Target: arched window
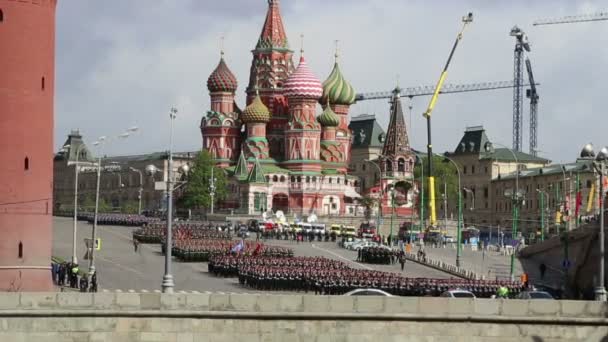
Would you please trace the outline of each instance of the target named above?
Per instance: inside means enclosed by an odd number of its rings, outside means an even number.
[[[295,183],[295,176],[291,176],[291,182],[294,183]]]
[[[301,176],[298,176],[297,178],[297,182],[300,183],[302,182],[302,180]]]
[[[23,246],[22,242],[19,242],[18,249],[18,258],[23,258]]]
[[[280,177],[280,182],[285,182],[285,177],[283,176]]]
[[[405,172],[405,160],[401,158],[398,161],[398,172]]]
[[[310,183],[310,176],[307,176],[306,179],[306,183]]]
[[[273,176],[273,182],[278,182],[278,178],[275,174],[275,176]]]
[[[387,160],[386,162],[385,160],[386,170],[388,172],[392,172],[393,167],[392,162],[391,160]]]
[[[312,182],[315,183],[317,182],[317,177],[315,176],[312,177]]]
[[[45,90],[45,77],[42,77],[41,80],[41,90]]]
[[[4,17],[3,16],[3,12],[0,8],[0,22],[3,22]]]
[[[29,170],[29,159],[27,156],[24,161],[24,168],[26,171]]]
[[[329,180],[329,184],[332,184],[333,179],[330,177]]]

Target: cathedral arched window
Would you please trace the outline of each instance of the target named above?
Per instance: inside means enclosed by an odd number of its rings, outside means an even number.
[[[307,176],[306,179],[306,183],[310,183],[310,176]]]
[[[302,180],[301,176],[298,176],[297,178],[297,182],[300,183],[302,182]]]
[[[291,182],[294,183],[295,183],[295,176],[291,176]]]
[[[392,172],[393,168],[392,161],[390,160],[386,160],[385,163],[386,167],[386,171],[388,172]]]
[[[405,172],[405,160],[403,158],[399,158],[401,159],[398,159],[398,171],[401,172]]]
[[[280,177],[280,182],[285,182],[285,177],[283,176]]]
[[[275,176],[273,176],[273,182],[278,182],[278,178],[275,174]]]

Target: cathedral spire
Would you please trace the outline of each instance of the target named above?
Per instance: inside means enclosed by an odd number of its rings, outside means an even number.
[[[393,159],[396,157],[406,155],[410,153],[410,148],[402,106],[400,98],[400,88],[396,86],[392,100],[390,121],[386,135],[386,138],[382,153],[385,157]]]
[[[268,0],[269,7],[264,25],[260,37],[256,46],[256,50],[261,49],[273,49],[277,48],[282,49],[288,49],[289,47],[280,11],[279,5],[280,1],[278,0]]]

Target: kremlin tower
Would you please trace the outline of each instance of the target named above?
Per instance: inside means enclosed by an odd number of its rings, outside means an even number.
[[[246,214],[259,214],[268,210],[300,215],[338,215],[355,212],[357,205],[355,199],[361,196],[354,190],[359,178],[347,174],[350,155],[351,133],[348,127],[349,108],[355,101],[355,91],[342,74],[336,59],[333,71],[323,84],[309,67],[302,51],[298,65],[295,69],[292,61],[293,53],[289,47],[279,8],[279,0],[268,0],[268,10],[262,31],[254,50],[247,93],[247,107],[240,113],[233,101],[238,82],[222,58],[219,65],[209,78],[208,87],[211,97],[211,108],[202,123],[203,147],[212,153],[217,164],[226,170],[231,191],[223,204]],[[324,107],[320,115],[318,110],[320,104]]]
[[[0,146],[2,146],[3,162],[0,168],[0,291],[51,291],[53,287],[51,276],[52,212],[54,101],[55,66],[55,18],[56,0],[0,0],[0,102]]]

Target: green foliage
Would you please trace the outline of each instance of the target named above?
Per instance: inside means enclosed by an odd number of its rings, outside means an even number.
[[[99,213],[108,213],[112,212],[112,207],[104,198],[100,197],[99,199],[98,210]],[[93,206],[93,211],[94,209],[94,204]]]
[[[214,167],[213,157],[206,151],[201,151],[196,158],[193,166],[186,177],[188,183],[186,184],[184,194],[181,201],[186,208],[190,209],[209,208],[211,204],[210,187],[211,171],[213,167],[213,175],[215,179],[215,202],[225,199],[227,194],[226,187],[226,176],[224,170]]]
[[[368,221],[371,217],[372,210],[376,205],[378,201],[377,199],[368,195],[365,196],[359,199],[359,203],[363,206],[365,207],[365,216]]]
[[[443,200],[442,194],[444,193],[444,181],[447,185],[447,191],[448,201],[454,203],[457,201],[458,189],[458,174],[454,164],[442,157],[438,156],[433,156],[433,165],[435,181],[435,198],[436,208],[440,208],[440,204]],[[428,179],[429,173],[427,160],[426,156],[421,158],[424,166],[424,190],[425,212],[428,207],[429,192],[428,191]],[[420,163],[417,163],[414,170],[414,175],[417,181],[420,182],[421,171],[420,167]],[[418,211],[420,207],[420,196],[418,196],[419,199],[417,205]]]
[[[124,203],[122,207],[122,213],[131,214],[138,214],[139,206],[139,205],[138,201],[129,201],[125,203]]]

